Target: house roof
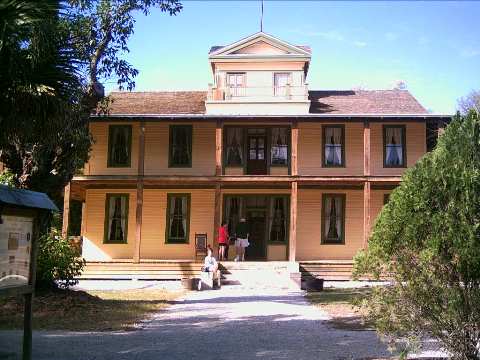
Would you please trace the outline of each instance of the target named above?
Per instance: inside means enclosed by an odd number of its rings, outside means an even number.
[[[427,110],[406,90],[353,90],[337,91],[309,91],[309,99],[311,100],[310,113],[315,114],[327,113],[338,114],[428,114]]]
[[[311,55],[311,49],[309,46],[301,45],[295,45],[291,44],[272,35],[268,34],[264,32],[258,32],[253,34],[228,45],[220,45],[212,46],[209,51],[209,55],[218,55],[225,52],[235,49],[250,45],[252,42],[265,41],[269,43],[274,46],[279,46],[289,50],[295,52],[303,53],[303,55]]]
[[[334,115],[371,114],[387,115],[396,114],[429,114],[407,90],[320,90],[322,91],[309,91],[309,97],[311,101],[310,114],[330,114]],[[200,115],[205,114],[205,101],[208,94],[204,91],[159,91],[157,92],[113,92],[109,95],[112,101],[109,106],[108,115],[170,115],[195,114]]]
[[[220,50],[226,46],[220,45],[214,45],[216,46],[212,46],[209,51],[209,54],[211,54]],[[311,47],[307,45],[295,45],[296,47],[301,49],[309,53],[311,53]]]
[[[109,95],[111,102],[108,108],[108,115],[127,114],[205,114],[205,102],[207,95],[207,91],[156,91],[154,92],[113,92]]]

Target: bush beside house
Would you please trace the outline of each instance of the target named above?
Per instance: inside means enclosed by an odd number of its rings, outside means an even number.
[[[480,321],[480,120],[477,112],[472,111],[464,117],[457,115],[441,137],[435,150],[422,158],[415,167],[405,173],[402,184],[391,194],[389,202],[383,209],[374,226],[367,250],[359,253],[355,260],[355,276],[368,274],[378,279],[381,274],[391,277],[391,286],[376,289],[364,304],[379,331],[397,338],[418,339],[425,336],[437,338],[454,359],[480,359]]]

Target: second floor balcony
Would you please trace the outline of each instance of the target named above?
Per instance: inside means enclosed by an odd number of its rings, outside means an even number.
[[[206,105],[207,113],[212,114],[248,115],[277,114],[290,114],[295,115],[308,114],[310,103],[308,96],[308,84],[304,84],[299,86],[294,86],[287,84],[280,86],[249,86],[227,85],[219,87],[210,84],[208,90]]]

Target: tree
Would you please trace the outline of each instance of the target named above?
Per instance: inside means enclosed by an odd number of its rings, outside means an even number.
[[[457,115],[440,138],[436,148],[421,159],[415,167],[406,171],[402,183],[391,195],[388,203],[381,212],[374,226],[367,249],[356,256],[354,270],[355,276],[368,275],[376,279],[386,275],[391,281],[389,286],[376,288],[369,299],[364,303],[378,330],[397,339],[401,336],[418,339],[425,336],[437,338],[454,359],[480,359],[479,345],[480,337],[480,120],[477,112],[471,111],[466,117]]]
[[[462,115],[468,114],[469,111],[473,109],[477,112],[480,112],[480,91],[476,90],[478,91],[472,90],[467,96],[463,97],[458,100],[458,110]]]
[[[182,4],[177,0],[69,0],[71,6],[68,12],[67,25],[71,32],[74,45],[78,52],[79,58],[87,69],[88,82],[95,89],[90,89],[98,92],[99,78],[109,78],[113,75],[117,77],[117,82],[120,89],[126,88],[131,91],[135,85],[134,78],[139,71],[121,57],[121,54],[129,51],[127,41],[134,31],[135,20],[134,15],[136,11],[148,15],[153,7],[159,8],[162,12],[166,12],[170,15],[177,15],[182,9]]]
[[[133,89],[138,71],[120,57],[128,50],[127,42],[134,29],[134,12],[140,11],[147,15],[152,7],[157,7],[162,11],[175,16],[183,7],[177,0],[40,0],[36,1],[20,0],[5,0],[0,3],[0,120],[0,159],[14,176],[17,186],[46,192],[54,198],[58,197],[65,185],[87,160],[92,140],[88,131],[89,115],[103,97],[101,82],[111,77],[117,77],[119,88]]]
[[[79,68],[67,39],[68,34],[60,28],[59,15],[62,9],[59,1],[45,0],[39,2],[10,0],[0,3],[0,93],[0,159],[14,176],[17,186],[45,191],[53,195],[86,160],[90,146],[90,138],[87,126],[88,112],[82,108],[80,101],[83,95],[83,88],[79,74]]]

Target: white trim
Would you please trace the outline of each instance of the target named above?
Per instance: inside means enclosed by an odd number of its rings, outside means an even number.
[[[231,44],[223,47],[209,54],[209,58],[215,57],[219,55],[227,55],[242,48],[250,45],[256,42],[261,39],[270,45],[275,46],[301,54],[310,58],[311,54],[303,49],[279,39],[271,35],[267,34],[263,32],[258,32]],[[293,55],[291,54],[285,54],[279,56]]]
[[[166,113],[162,114],[140,114],[121,114],[99,115],[94,114],[90,115],[90,118],[102,118],[106,119],[111,118],[160,118],[164,117],[173,118],[184,118],[188,117],[193,118],[228,118],[230,117],[239,118],[243,117],[248,118],[254,117],[273,118],[294,117],[299,118],[341,118],[364,117],[376,118],[380,119],[387,118],[422,118],[426,119],[431,118],[451,118],[455,116],[452,114],[388,114],[368,113],[324,114],[326,113],[318,114],[313,113],[294,115],[290,114],[260,115],[225,115],[197,114],[187,114],[189,113],[181,114],[170,114]],[[223,101],[223,103],[228,103],[230,102]]]

